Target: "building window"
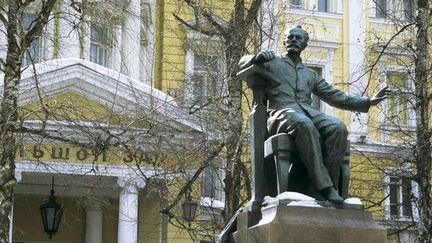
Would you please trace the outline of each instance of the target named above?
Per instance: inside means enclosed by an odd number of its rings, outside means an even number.
[[[387,72],[386,76],[387,80],[387,84],[391,90],[394,90],[395,94],[389,97],[387,101],[387,120],[390,125],[400,125],[404,126],[408,125],[408,119],[409,115],[408,106],[409,95],[408,90],[408,74],[400,72]]]
[[[91,41],[90,46],[90,61],[107,67],[108,65],[108,57],[110,53],[111,49],[111,45],[112,41],[109,34],[108,28],[99,25],[92,22],[91,26],[90,41]]]
[[[215,197],[215,186],[216,174],[215,170],[213,166],[208,166],[204,169],[203,173],[202,186],[202,197],[216,198]]]
[[[303,7],[303,0],[290,0],[290,8],[297,9],[302,9]]]
[[[410,21],[414,21],[415,17],[415,10],[414,1],[412,0],[403,0],[403,15],[406,20]]]
[[[375,7],[376,13],[376,17],[379,18],[386,18],[387,16],[387,0],[377,0],[375,1],[376,5],[376,9]]]
[[[209,101],[209,100],[214,98],[217,92],[217,85],[218,80],[219,66],[218,57],[213,55],[204,55],[194,54],[193,69],[193,73],[191,78],[192,90],[191,94],[193,105],[200,106],[206,105]]]
[[[185,49],[185,71],[184,100],[184,105],[187,105],[191,113],[197,113],[206,117],[217,105],[217,101],[223,101],[220,99],[226,92],[226,69],[226,63],[223,43],[222,39],[216,36],[209,36],[193,30],[185,25],[186,37],[184,45]],[[197,22],[197,19],[194,18],[186,22],[188,26],[200,26],[204,27],[210,31],[213,29],[207,21]],[[215,20],[222,26],[226,26],[229,24],[215,15]]]
[[[414,175],[414,171],[409,168],[412,164],[407,161],[399,163],[397,167],[390,167],[385,169],[385,175],[384,179],[385,185],[385,218],[388,220],[405,221],[414,222],[418,221],[419,216],[417,207],[418,191],[418,184],[412,179]]]
[[[388,194],[389,200],[388,208],[390,218],[395,219],[402,219],[413,220],[413,208],[412,199],[414,198],[414,194],[412,182],[410,178],[391,175],[390,178],[388,187],[389,189],[389,196]]]
[[[318,11],[321,12],[329,12],[329,0],[318,0]]]
[[[143,49],[147,47],[148,47],[149,43],[151,40],[149,40],[149,35],[151,35],[150,30],[153,23],[152,22],[152,16],[151,5],[148,3],[142,1],[141,4],[141,9],[140,15],[141,19],[140,32],[140,42],[141,46]]]
[[[37,63],[41,61],[42,53],[42,37],[40,36],[34,39],[31,43],[29,47],[24,54],[23,65],[29,65],[33,63]],[[23,30],[26,31],[33,27],[33,20],[36,19],[36,16],[32,14],[25,14],[23,15],[22,24]]]

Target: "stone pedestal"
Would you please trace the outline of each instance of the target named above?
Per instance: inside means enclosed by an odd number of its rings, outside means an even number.
[[[371,214],[363,210],[353,209],[339,209],[318,207],[288,206],[275,205],[266,207],[262,209],[262,215],[256,215],[256,213],[246,212],[241,213],[237,219],[237,230],[232,236],[236,243],[287,243],[291,242],[298,243],[314,243],[318,242],[323,243],[383,243],[387,241],[386,230],[378,225],[373,219]],[[258,224],[251,226],[256,218],[260,219]]]

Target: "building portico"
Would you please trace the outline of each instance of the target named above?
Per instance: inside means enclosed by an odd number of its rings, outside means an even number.
[[[138,228],[140,201],[139,191],[145,187],[145,180],[134,172],[132,168],[125,166],[103,166],[98,172],[92,171],[92,164],[86,164],[31,161],[19,161],[17,165],[16,172],[17,178],[22,178],[18,182],[16,190],[16,197],[20,199],[20,203],[15,203],[15,212],[29,212],[25,214],[19,214],[14,217],[13,242],[21,242],[24,238],[26,242],[47,240],[48,236],[44,235],[38,208],[48,197],[51,186],[51,180],[53,176],[55,180],[54,191],[59,203],[64,205],[65,212],[58,233],[53,237],[53,241],[60,240],[64,237],[70,237],[70,231],[66,228],[80,228],[75,236],[84,238],[86,243],[118,242],[127,243],[133,243],[138,242]],[[107,222],[112,220],[116,219],[117,229],[113,232],[108,232],[114,229],[114,223],[109,228]],[[143,176],[155,176],[154,172],[149,170]],[[23,199],[34,202],[23,207]],[[28,214],[32,215],[32,220],[26,219]],[[30,231],[39,231],[38,234],[30,233]],[[145,214],[154,213],[159,212],[145,212]],[[75,242],[70,239],[66,242]],[[76,218],[71,221],[71,217]]]

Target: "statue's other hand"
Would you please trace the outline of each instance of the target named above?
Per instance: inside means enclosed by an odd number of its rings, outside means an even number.
[[[378,91],[375,95],[370,98],[370,102],[371,106],[373,106],[377,105],[382,101],[387,98],[391,95],[393,91],[388,89],[388,86],[385,87]]]
[[[272,60],[276,58],[276,55],[274,51],[270,50],[262,50],[254,57],[252,62],[256,64],[260,64],[271,61]]]

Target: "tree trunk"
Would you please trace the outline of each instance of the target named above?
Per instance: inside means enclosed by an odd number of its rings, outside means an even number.
[[[17,120],[17,114],[18,86],[20,81],[21,57],[21,50],[18,43],[19,39],[17,30],[18,26],[18,7],[15,1],[11,1],[9,6],[7,31],[8,47],[5,64],[3,99],[1,105],[0,144],[0,189],[0,242],[9,242],[9,231],[10,223],[9,218],[13,202],[14,189],[16,184],[14,173],[15,171],[15,158],[16,148],[15,127]]]
[[[7,49],[6,58],[3,63],[4,71],[4,83],[3,98],[1,102],[0,121],[0,219],[0,242],[9,242],[10,215],[13,202],[14,190],[16,183],[15,174],[15,156],[17,148],[17,143],[16,136],[18,116],[18,88],[21,78],[21,69],[24,52],[35,38],[40,35],[49,18],[56,1],[57,0],[41,1],[41,7],[31,25],[25,32],[21,31],[21,26],[23,14],[27,6],[34,1],[9,1],[2,6],[7,9],[7,16],[1,16],[1,23],[5,26],[7,41]]]
[[[416,111],[416,120],[417,144],[416,151],[417,179],[419,190],[419,198],[418,207],[420,219],[419,220],[419,229],[420,243],[431,242],[432,238],[432,230],[431,195],[431,141],[430,123],[429,112],[429,100],[430,86],[428,83],[430,74],[429,73],[430,68],[429,57],[430,59],[429,50],[429,27],[431,23],[430,16],[430,0],[419,0],[418,3],[417,29],[416,50],[417,56],[415,62],[415,83]]]
[[[242,85],[240,81],[236,80],[237,64],[241,57],[242,53],[242,45],[238,44],[233,41],[227,40],[229,42],[226,55],[227,59],[228,75],[228,90],[229,94],[227,104],[227,122],[225,126],[227,162],[227,168],[225,182],[226,206],[226,216],[228,220],[237,210],[240,205],[241,191],[241,179],[242,173],[240,163],[243,163],[241,158],[242,154],[242,146],[241,142],[243,121],[241,104],[242,96]],[[238,42],[242,42],[242,40],[238,40]]]
[[[243,0],[235,0],[232,17],[225,41],[227,66],[228,84],[228,94],[226,111],[227,113],[227,121],[225,127],[225,136],[227,156],[226,158],[227,164],[225,182],[225,216],[228,221],[232,217],[241,205],[242,193],[242,182],[249,182],[250,180],[242,180],[242,177],[249,177],[250,173],[244,174],[244,165],[242,149],[244,145],[242,142],[243,117],[242,106],[242,95],[243,97],[242,83],[236,77],[238,70],[238,62],[244,54],[246,50],[246,40],[250,35],[250,31],[258,13],[258,10],[261,5],[262,0],[254,0],[251,4],[249,11],[247,11]]]

